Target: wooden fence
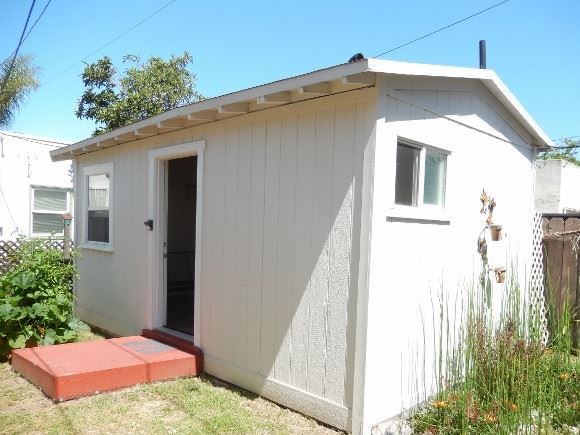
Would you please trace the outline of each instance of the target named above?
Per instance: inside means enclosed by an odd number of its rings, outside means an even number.
[[[544,214],[542,222],[544,249],[545,254],[544,258],[546,283],[546,295],[549,303],[554,311],[554,315],[559,316],[562,312],[563,307],[567,304],[572,310],[574,320],[572,330],[575,348],[579,346],[580,338],[580,228],[580,214],[569,215],[555,214]]]
[[[20,241],[9,241],[11,240],[3,241],[0,240],[0,275],[3,274],[11,268],[15,263],[15,255],[18,251],[20,249],[21,243]],[[51,239],[46,241],[47,246],[58,249],[64,249],[64,240],[55,240]]]

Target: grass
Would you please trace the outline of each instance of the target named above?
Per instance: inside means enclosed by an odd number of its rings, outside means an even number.
[[[201,434],[215,434],[330,435],[338,432],[302,415],[286,409],[246,391],[230,386],[210,377],[188,378],[142,385],[131,388],[56,404],[29,382],[12,371],[8,363],[0,363],[0,434]],[[101,339],[99,335],[84,333],[81,340]]]
[[[444,302],[447,298],[441,297],[438,311],[441,321],[437,339],[438,347],[435,351],[438,356],[435,371],[437,390],[410,417],[408,422],[415,434],[576,434],[580,433],[580,359],[573,356],[570,311],[564,308],[560,319],[551,319],[551,341],[545,346],[541,336],[540,319],[533,306],[521,293],[515,280],[507,284],[499,313],[494,313],[484,283],[468,292],[465,312],[458,315],[462,320],[458,332],[449,327],[449,314]]]

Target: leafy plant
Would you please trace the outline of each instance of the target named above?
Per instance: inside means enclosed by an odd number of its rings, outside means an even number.
[[[82,78],[85,90],[79,100],[75,114],[80,119],[92,119],[98,124],[94,135],[100,134],[169,110],[204,98],[196,89],[196,76],[187,69],[193,58],[187,51],[180,56],[172,56],[167,61],[155,56],[150,58],[143,65],[137,56],[125,55],[122,62],[129,62],[135,65],[126,69],[121,78],[108,55],[91,64],[87,64],[82,74]]]
[[[72,281],[77,275],[76,268],[72,262],[64,260],[62,250],[50,247],[42,240],[21,241],[21,246],[14,259],[15,266],[0,278],[0,356],[9,354],[12,349],[21,348],[27,345],[46,345],[71,341],[76,337],[79,331],[88,329],[86,325],[73,316],[73,308],[74,296],[72,292]]]

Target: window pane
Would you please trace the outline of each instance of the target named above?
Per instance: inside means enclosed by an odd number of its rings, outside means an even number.
[[[88,204],[89,208],[109,208],[109,178],[108,174],[99,174],[97,175],[92,175],[88,176],[88,187],[89,191],[88,200]]]
[[[90,241],[109,243],[109,210],[90,210],[86,213],[88,214],[87,231],[87,240]]]
[[[58,214],[40,213],[32,213],[33,223],[33,228],[32,230],[33,234],[48,234],[50,233],[63,234],[63,220],[62,216]]]
[[[426,204],[444,206],[445,196],[446,168],[446,154],[441,153],[429,150],[426,150],[425,161],[424,194],[423,202]]]
[[[59,211],[65,212],[68,209],[67,204],[67,192],[63,191],[54,190],[50,190],[34,189],[34,210]]]
[[[416,148],[399,143],[397,147],[396,168],[395,193],[395,202],[398,204],[416,206],[417,204],[416,198],[417,184],[417,173],[420,150]]]

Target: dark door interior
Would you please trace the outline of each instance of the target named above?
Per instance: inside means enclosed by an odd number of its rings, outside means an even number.
[[[196,213],[197,156],[168,160],[167,171],[167,204],[166,289],[166,327],[192,335],[194,331],[194,287],[195,265]]]

